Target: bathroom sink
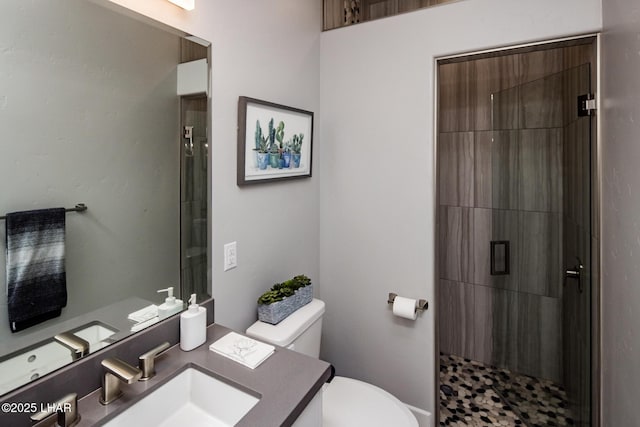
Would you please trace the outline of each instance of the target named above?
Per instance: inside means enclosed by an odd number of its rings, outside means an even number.
[[[72,331],[71,333],[89,342],[90,346],[90,351],[91,353],[104,347],[111,343],[110,337],[118,332],[116,329],[97,321],[95,321]]]
[[[193,367],[189,367],[163,384],[157,389],[104,425],[109,427],[150,425],[162,427],[175,426],[204,427],[233,426],[248,412],[256,405],[259,399],[250,393],[207,374]]]
[[[5,357],[0,360],[0,394],[3,394],[20,386],[67,365],[74,360],[70,350],[62,344],[51,339],[47,339],[18,352]],[[111,343],[109,338],[119,331],[100,322],[96,321],[84,325],[70,332],[90,343],[90,353],[100,349]]]
[[[29,348],[13,354],[0,361],[0,394],[3,394],[68,364],[73,360],[69,349],[51,339],[34,345]]]

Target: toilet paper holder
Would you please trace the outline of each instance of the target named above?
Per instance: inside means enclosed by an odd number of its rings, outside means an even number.
[[[428,301],[424,299],[417,300],[415,311],[423,311],[428,309]],[[396,293],[389,293],[387,303],[392,305],[394,302],[397,295]]]

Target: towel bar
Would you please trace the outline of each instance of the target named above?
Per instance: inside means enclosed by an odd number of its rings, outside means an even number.
[[[428,309],[428,304],[427,300],[423,299],[419,299],[417,302],[416,311],[423,311]],[[397,295],[396,293],[389,293],[387,304],[393,304]]]
[[[73,208],[67,208],[66,207],[65,212],[82,212],[87,210],[88,209],[86,205],[83,203],[79,203]],[[0,216],[0,220],[2,220],[6,219],[6,216]]]

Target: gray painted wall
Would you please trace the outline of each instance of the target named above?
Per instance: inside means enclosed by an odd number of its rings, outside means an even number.
[[[61,319],[66,319],[134,295],[161,302],[154,290],[179,281],[179,203],[178,99],[176,95],[176,66],[179,61],[179,37],[119,16],[87,1],[50,0],[36,2],[4,1],[0,31],[0,126],[2,137],[0,148],[0,215],[13,211],[60,206],[71,207],[82,201],[90,208],[84,214],[68,213],[66,227],[66,260],[69,301]],[[6,345],[7,325],[6,300],[3,296],[0,300],[0,342]],[[5,286],[5,249],[0,251],[0,281]],[[4,222],[0,222],[0,240],[5,241]]]
[[[599,30],[601,23],[601,4],[599,0],[571,1],[514,2],[503,0],[457,2],[323,33],[321,53],[321,120],[320,259],[321,277],[320,296],[327,302],[322,358],[335,364],[339,374],[362,379],[383,387],[407,403],[433,412],[435,403],[435,317],[434,256],[436,237],[434,220],[434,57]],[[413,323],[393,317],[386,303],[387,293],[392,291],[413,298],[425,297],[431,302],[430,309]]]
[[[301,273],[306,274],[319,285],[319,193],[320,163],[317,148],[323,144],[314,134],[313,178],[241,188],[236,186],[237,107],[239,96],[248,96],[316,112],[316,130],[319,122],[319,55],[322,20],[322,2],[315,0],[230,1],[220,0],[197,1],[194,12],[183,11],[165,0],[111,0],[111,1],[212,42],[212,139],[210,149],[212,164],[212,284],[216,305],[216,322],[243,331],[257,319],[256,299],[275,283]],[[237,240],[238,268],[223,272],[223,244]]]
[[[640,209],[640,170],[637,163],[640,158],[640,34],[640,4],[635,0],[603,0],[602,77],[602,93],[601,110],[603,126],[602,149],[603,170],[602,191],[602,244],[603,378],[603,417],[605,426],[629,426],[638,424],[638,400],[637,391],[640,380],[640,365],[638,361],[638,349],[640,345],[639,315],[640,311],[640,231],[638,221]]]

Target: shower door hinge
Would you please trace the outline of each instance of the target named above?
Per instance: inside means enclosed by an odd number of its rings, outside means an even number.
[[[594,94],[589,93],[589,94],[582,95],[578,96],[577,100],[578,108],[578,117],[593,115],[596,110],[596,100]]]

